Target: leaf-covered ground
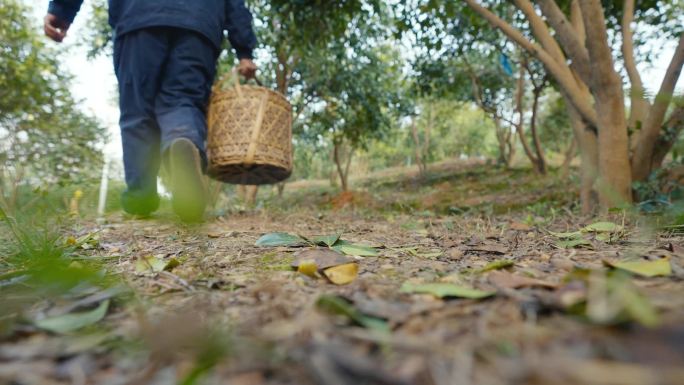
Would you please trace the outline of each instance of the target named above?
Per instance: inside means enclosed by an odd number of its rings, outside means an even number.
[[[522,180],[537,180],[528,173],[510,180],[509,188],[491,181],[507,174],[482,172],[479,181],[462,181],[470,176],[436,178],[427,185],[396,182],[348,195],[332,195],[311,190],[288,191],[282,209],[233,211],[198,227],[183,227],[163,216],[143,221],[112,215],[104,225],[84,220],[64,232],[65,239],[79,247],[83,261],[99,261],[112,277],[105,288],[95,288],[37,303],[0,343],[0,384],[326,384],[429,384],[684,384],[684,236],[654,229],[647,221],[624,215],[593,219],[577,217],[563,200],[557,205],[530,203],[530,208],[503,214],[491,207],[468,211],[467,199],[480,199],[482,204],[529,200],[541,202],[568,187],[547,179],[516,191]],[[295,247],[275,236],[257,246],[259,239],[276,231],[308,240]],[[447,202],[451,193],[451,204],[438,211],[396,202]],[[478,188],[488,183],[499,186],[484,192]],[[337,286],[338,275],[351,283]]]

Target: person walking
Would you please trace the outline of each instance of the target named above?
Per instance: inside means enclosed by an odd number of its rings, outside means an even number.
[[[158,209],[157,177],[161,164],[169,170],[173,209],[184,222],[198,222],[203,219],[206,203],[203,173],[207,163],[205,148],[207,132],[206,111],[225,32],[239,60],[238,72],[245,78],[254,78],[257,68],[252,59],[257,42],[252,26],[252,17],[243,0],[109,0],[109,23],[114,31],[114,67],[119,89],[120,121],[126,184],[127,188],[121,196],[122,207],[129,214],[147,216]],[[51,0],[44,21],[45,35],[57,42],[63,41],[71,24],[79,11],[83,0]]]

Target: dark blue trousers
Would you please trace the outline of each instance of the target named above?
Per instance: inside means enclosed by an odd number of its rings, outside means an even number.
[[[187,138],[196,145],[206,164],[205,145],[207,129],[205,116],[219,52],[209,39],[198,33],[184,29],[168,27],[153,27],[136,30],[117,37],[114,46],[114,66],[119,85],[120,121],[126,182],[128,188],[124,195],[157,199],[157,176],[159,171],[161,156],[174,139]]]

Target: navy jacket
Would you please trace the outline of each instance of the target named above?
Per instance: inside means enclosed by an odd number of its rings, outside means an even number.
[[[160,26],[166,26],[184,28],[198,32],[210,39],[215,46],[220,49],[223,37],[223,31],[228,30],[230,42],[239,58],[252,58],[252,52],[256,45],[256,38],[252,28],[252,17],[243,0],[109,0],[109,23],[115,31],[116,36],[141,28]],[[50,0],[48,12],[55,15],[64,20],[72,23],[84,0]]]

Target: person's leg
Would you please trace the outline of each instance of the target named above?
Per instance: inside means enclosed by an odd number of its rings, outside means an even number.
[[[160,91],[155,102],[155,112],[161,131],[162,152],[168,161],[173,207],[182,220],[191,222],[202,221],[205,206],[205,198],[203,170],[206,164],[205,144],[207,132],[206,119],[206,110],[215,73],[215,69],[218,52],[210,41],[195,32],[177,29],[172,40],[168,59],[165,64]]]
[[[168,55],[169,41],[168,30],[161,28],[150,28],[131,32],[117,38],[114,47],[114,65],[119,85],[120,125],[123,149],[125,175],[127,187],[121,198],[123,209],[130,214],[148,215],[159,207],[159,198],[157,194],[157,178],[160,162],[160,130],[157,124],[154,109],[155,101],[160,88],[161,71]]]
[[[207,133],[206,112],[213,82],[216,71],[216,63],[219,52],[210,41],[203,36],[195,32],[176,28],[175,36],[172,40],[168,59],[165,65],[160,88],[155,105],[155,112],[161,131],[162,153],[166,150],[175,139],[186,138],[193,142],[200,152],[202,159],[206,162],[205,147]]]

